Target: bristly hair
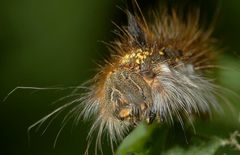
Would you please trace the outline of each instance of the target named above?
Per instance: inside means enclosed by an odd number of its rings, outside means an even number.
[[[185,122],[193,123],[191,118],[206,115],[211,116],[212,110],[220,108],[218,104],[216,87],[213,81],[207,77],[203,68],[209,65],[213,65],[217,49],[215,45],[215,41],[211,36],[214,26],[214,22],[207,26],[200,23],[200,9],[190,8],[186,11],[174,7],[169,10],[164,8],[160,13],[153,12],[148,23],[139,9],[139,13],[126,11],[128,18],[128,25],[122,27],[116,26],[119,30],[117,34],[119,37],[113,42],[109,46],[112,55],[105,65],[100,68],[98,74],[92,79],[87,92],[84,96],[83,102],[79,106],[82,110],[78,118],[82,116],[85,120],[94,117],[95,119],[88,135],[88,144],[86,154],[92,142],[94,133],[96,133],[95,153],[102,152],[102,140],[105,134],[106,134],[111,144],[111,147],[114,152],[114,144],[120,142],[128,133],[132,128],[136,126],[139,122],[144,121],[151,123],[156,120],[161,123],[172,123],[177,120],[184,126]],[[136,2],[136,7],[139,8]]]
[[[219,49],[216,48],[215,41],[211,36],[213,31],[215,20],[208,25],[201,24],[199,8],[189,8],[185,11],[179,7],[167,7],[163,4],[161,12],[155,12],[148,16],[148,20],[145,19],[136,1],[134,1],[135,8],[132,13],[127,10],[125,12],[128,18],[128,25],[120,27],[116,25],[118,32],[116,32],[118,38],[108,45],[111,52],[111,57],[100,67],[96,76],[80,87],[86,91],[79,96],[77,93],[77,99],[62,106],[29,127],[29,130],[36,126],[40,126],[48,119],[52,117],[49,124],[64,110],[71,108],[63,120],[63,126],[57,135],[55,142],[66,123],[73,118],[77,123],[81,120],[94,120],[88,135],[88,142],[85,154],[87,154],[94,137],[96,136],[95,155],[100,151],[103,155],[102,146],[102,141],[106,136],[109,141],[114,155],[114,146],[123,140],[130,130],[137,126],[139,123],[144,121],[150,124],[155,121],[159,123],[164,123],[173,124],[176,120],[181,124],[183,128],[186,123],[192,123],[193,118],[204,116],[211,117],[213,110],[219,111],[220,109],[217,98],[219,94],[218,86],[207,75],[205,71],[214,66],[215,58]]]

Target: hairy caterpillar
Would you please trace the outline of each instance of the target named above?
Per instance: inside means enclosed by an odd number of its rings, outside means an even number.
[[[128,21],[128,27],[120,27],[119,39],[115,40],[111,46],[113,53],[111,58],[95,77],[89,91],[86,95],[83,104],[84,107],[80,115],[87,119],[93,116],[97,116],[89,133],[90,137],[95,131],[97,134],[96,147],[101,150],[102,135],[106,132],[109,138],[111,144],[121,141],[131,128],[137,125],[139,122],[144,121],[151,123],[156,120],[160,123],[173,123],[174,120],[178,120],[183,126],[185,121],[191,121],[192,116],[211,115],[212,110],[219,108],[216,96],[216,86],[204,73],[204,67],[212,64],[214,60],[215,46],[213,38],[211,36],[213,29],[213,25],[206,27],[200,26],[200,17],[199,10],[189,9],[186,17],[180,10],[171,7],[170,14],[167,9],[158,14],[155,14],[155,20],[149,25],[143,16],[134,15],[127,11]]]
[[[216,96],[216,90],[217,86],[206,75],[204,69],[213,64],[216,50],[214,41],[211,35],[213,29],[213,25],[206,27],[200,24],[200,14],[198,9],[189,9],[186,14],[175,8],[171,8],[171,10],[162,10],[160,15],[157,13],[153,15],[154,21],[146,22],[145,18],[135,12],[134,13],[126,12],[128,19],[128,26],[119,27],[119,38],[114,41],[110,46],[112,55],[105,65],[101,67],[99,73],[85,86],[86,90],[82,97],[58,109],[32,126],[40,124],[54,114],[75,102],[80,104],[72,108],[66,118],[67,120],[73,113],[76,120],[84,119],[87,120],[94,117],[95,119],[89,133],[89,144],[91,143],[93,134],[97,132],[96,149],[101,149],[101,141],[105,132],[108,136],[111,144],[119,142],[126,136],[130,129],[138,125],[140,122],[145,121],[149,124],[156,120],[160,123],[173,123],[175,119],[183,125],[187,121],[191,121],[191,118],[203,115],[211,115],[212,110],[219,108]]]

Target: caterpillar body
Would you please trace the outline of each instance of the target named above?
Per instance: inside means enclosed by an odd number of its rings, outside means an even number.
[[[76,102],[80,103],[73,108],[65,118],[74,116],[76,121],[93,119],[94,120],[89,132],[86,155],[93,140],[93,135],[96,134],[96,141],[95,145],[96,153],[100,150],[102,153],[102,141],[105,134],[111,144],[113,152],[114,150],[113,145],[122,141],[132,128],[136,127],[139,123],[144,121],[150,124],[155,121],[159,123],[167,123],[171,124],[177,120],[183,127],[186,121],[192,123],[192,117],[211,116],[213,110],[220,109],[217,97],[217,86],[211,78],[209,78],[205,71],[209,66],[214,64],[217,51],[215,40],[212,35],[214,24],[204,25],[200,23],[200,13],[199,9],[191,8],[185,12],[180,9],[174,7],[169,9],[164,9],[157,13],[151,15],[151,22],[148,22],[141,13],[126,11],[128,19],[128,26],[118,26],[117,39],[108,45],[112,56],[99,68],[99,72],[84,87],[86,91],[80,98],[70,103],[63,106],[34,124],[30,128],[40,124],[51,116]]]
[[[220,109],[216,95],[216,87],[213,81],[207,77],[204,70],[204,66],[213,65],[216,51],[215,41],[211,35],[213,31],[213,24],[207,27],[200,25],[200,14],[198,9],[189,9],[186,17],[180,10],[171,7],[171,10],[164,10],[159,14],[153,14],[155,20],[148,24],[143,16],[131,13],[126,11],[128,19],[128,26],[119,27],[118,37],[110,46],[112,53],[111,58],[99,69],[100,71],[94,78],[92,83],[89,87],[89,91],[84,95],[83,108],[80,114],[83,118],[88,119],[92,116],[96,118],[90,130],[89,135],[90,142],[94,132],[97,132],[96,148],[101,149],[101,141],[105,132],[112,145],[119,142],[126,136],[129,131],[143,121],[150,124],[154,121],[161,123],[172,123],[176,120],[180,122],[183,126],[186,121],[191,122],[193,117],[205,115],[211,116],[212,109]]]

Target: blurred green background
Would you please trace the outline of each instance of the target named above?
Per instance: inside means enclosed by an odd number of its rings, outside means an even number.
[[[63,87],[76,86],[87,80],[95,74],[96,62],[100,62],[108,53],[107,49],[98,41],[110,41],[113,37],[112,31],[114,27],[111,21],[121,24],[126,21],[124,13],[115,6],[126,7],[124,1],[94,0],[89,1],[75,0],[25,0],[21,1],[15,0],[1,0],[0,7],[0,99],[2,99],[13,89],[18,86],[52,87],[59,86]],[[56,91],[54,90],[47,90],[35,92],[30,90],[18,90],[12,95],[4,103],[0,103],[0,155],[52,154],[60,155],[63,154],[83,154],[86,146],[86,138],[89,128],[88,123],[81,123],[79,126],[72,128],[71,123],[62,131],[55,149],[53,143],[56,135],[61,126],[61,117],[54,122],[43,136],[38,132],[32,130],[30,142],[28,142],[27,132],[27,128],[32,124],[62,104],[51,105],[52,102],[61,97],[69,94],[71,90]],[[221,47],[225,47],[226,51],[219,62],[223,65],[233,69],[234,70],[227,70],[219,71],[220,82],[239,94],[240,90],[240,27],[240,1],[234,0],[222,0],[219,21],[217,25],[215,34],[221,41]],[[238,126],[240,115],[231,117],[227,117],[219,123],[215,123],[221,128],[233,130]],[[147,2],[142,0],[138,3],[145,9],[157,2],[153,0]],[[237,97],[234,101],[240,110]],[[216,5],[207,1],[202,1],[212,5]],[[93,150],[89,153],[92,154]]]

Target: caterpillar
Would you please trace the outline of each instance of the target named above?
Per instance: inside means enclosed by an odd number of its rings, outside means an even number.
[[[154,122],[171,124],[178,120],[183,127],[186,122],[192,123],[192,118],[206,116],[211,116],[213,111],[221,109],[217,97],[217,91],[218,87],[206,72],[209,66],[214,65],[218,50],[215,40],[212,36],[214,28],[214,21],[208,25],[201,24],[200,15],[200,10],[197,8],[189,8],[184,11],[176,7],[164,8],[159,12],[155,12],[150,15],[150,22],[144,17],[137,3],[135,3],[138,11],[125,11],[128,19],[128,25],[124,26],[117,26],[117,36],[115,40],[108,44],[111,54],[110,58],[100,67],[98,72],[93,79],[89,80],[84,86],[85,91],[80,98],[72,102],[61,107],[32,126],[30,128],[45,121],[50,116],[77,101],[79,104],[73,107],[67,116],[74,116],[77,121],[93,119],[93,123],[89,131],[86,155],[93,140],[93,135],[96,134],[95,150],[97,155],[98,151],[102,152],[102,141],[105,134],[106,134],[114,153],[114,144],[122,141],[132,128],[136,127],[139,123],[144,122],[150,124]]]
[[[154,121],[161,123],[172,123],[176,120],[180,122],[183,126],[187,121],[191,122],[191,117],[200,117],[204,115],[210,116],[213,110],[220,109],[216,95],[216,86],[211,78],[208,78],[204,67],[214,64],[217,48],[215,41],[212,35],[214,24],[207,26],[200,24],[200,10],[191,8],[187,9],[187,14],[174,7],[169,10],[164,8],[160,13],[156,13],[152,15],[154,21],[147,22],[144,16],[135,12],[126,11],[128,22],[128,26],[119,27],[118,37],[110,46],[112,53],[111,57],[99,70],[100,72],[92,79],[93,83],[89,85],[89,90],[85,95],[82,103],[83,108],[80,114],[85,120],[95,115],[95,119],[89,133],[90,139],[94,132],[97,132],[96,145],[96,149],[101,150],[101,143],[104,133],[107,134],[111,145],[120,141],[126,136],[129,131],[143,121],[150,124]]]

